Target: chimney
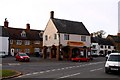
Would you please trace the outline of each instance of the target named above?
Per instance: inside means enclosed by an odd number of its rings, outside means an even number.
[[[5,18],[4,25],[4,27],[8,27],[9,23],[7,19],[8,18]]]
[[[50,14],[50,18],[53,19],[54,17],[54,11],[51,11]]]
[[[117,36],[120,36],[120,33],[118,33]]]
[[[28,22],[26,25],[26,29],[29,30],[30,30],[30,24]]]

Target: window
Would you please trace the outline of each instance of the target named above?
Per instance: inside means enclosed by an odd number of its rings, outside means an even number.
[[[43,32],[40,32],[39,35],[41,39],[43,36]]]
[[[24,44],[26,45],[30,45],[30,41],[29,40],[25,40]]]
[[[22,37],[26,37],[26,32],[23,30],[21,34]]]
[[[112,46],[108,46],[108,49],[112,48],[110,47]]]
[[[26,48],[25,51],[25,53],[30,53],[30,49]]]
[[[54,34],[54,39],[57,39],[57,34]]]
[[[45,39],[47,42],[48,38],[48,37],[49,36],[45,35]]]
[[[16,45],[22,45],[22,40],[17,40],[16,43]]]
[[[92,48],[96,48],[96,45],[93,45]]]
[[[101,48],[103,48],[103,45],[101,45]]]
[[[68,34],[64,34],[64,40],[69,40],[69,35]]]
[[[10,40],[10,44],[13,44],[13,40]]]
[[[81,41],[86,41],[86,36],[81,36]]]
[[[40,44],[40,41],[34,41],[34,44]]]
[[[40,48],[34,48],[34,52],[40,52]]]
[[[20,52],[21,50],[22,49],[16,48],[16,52]]]

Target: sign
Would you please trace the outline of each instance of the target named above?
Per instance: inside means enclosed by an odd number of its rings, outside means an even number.
[[[84,46],[86,45],[82,42],[79,42],[69,41],[66,43],[70,46],[76,46],[77,47]]]

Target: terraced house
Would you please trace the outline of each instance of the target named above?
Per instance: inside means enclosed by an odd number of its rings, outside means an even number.
[[[2,27],[4,31],[3,35],[7,34],[9,38],[9,55],[15,56],[14,55],[18,52],[24,52],[29,54],[40,53],[42,50],[42,44],[43,46],[42,41],[43,43],[42,39],[43,31],[41,30],[36,30],[30,29],[30,24],[26,24],[26,29],[19,28],[15,28],[9,27],[9,21],[8,23],[7,19],[5,19],[4,26],[2,26]]]
[[[54,58],[59,59],[61,57],[64,59],[71,59],[69,58],[74,57],[81,54],[81,55],[86,56],[90,55],[90,50],[91,39],[90,35],[88,31],[82,22],[74,21],[67,20],[63,19],[54,18],[54,11],[51,11],[50,14],[50,18],[44,31],[43,36],[43,40],[44,52],[43,57],[45,58],[47,54],[49,58]],[[87,54],[88,52],[89,54]],[[84,50],[85,49],[87,50]]]

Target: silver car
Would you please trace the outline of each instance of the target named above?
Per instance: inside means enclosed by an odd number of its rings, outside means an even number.
[[[6,57],[5,52],[0,52],[0,58],[5,58]]]

